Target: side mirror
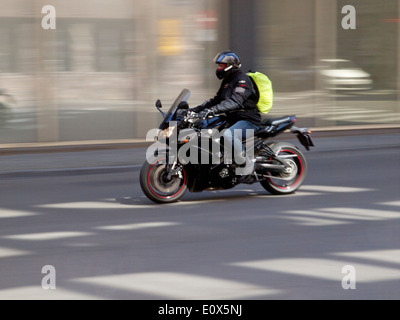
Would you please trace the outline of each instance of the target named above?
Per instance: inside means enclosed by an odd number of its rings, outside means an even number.
[[[162,104],[159,98],[158,100],[157,100],[155,105],[158,110],[159,110],[163,117],[165,117],[165,113],[161,110],[162,106]]]

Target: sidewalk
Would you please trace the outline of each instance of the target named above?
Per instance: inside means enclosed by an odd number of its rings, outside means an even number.
[[[146,158],[146,149],[153,143],[142,140],[127,140],[123,141],[99,141],[67,143],[29,144],[19,145],[0,145],[0,178],[15,177],[41,176],[59,174],[116,172],[115,171],[125,172],[140,169]],[[395,147],[400,148],[400,128],[396,127],[377,128],[369,127],[362,128],[358,127],[339,130],[337,128],[326,128],[314,131],[311,135],[316,146],[308,152],[321,152],[325,151],[370,148]],[[295,136],[289,133],[285,133],[275,139],[293,142],[300,146]],[[306,155],[308,153],[303,149]]]

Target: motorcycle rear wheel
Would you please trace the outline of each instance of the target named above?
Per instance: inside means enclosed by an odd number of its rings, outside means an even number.
[[[143,165],[140,172],[140,184],[143,192],[151,201],[158,203],[171,203],[180,200],[184,195],[187,190],[187,175],[183,166],[179,175],[174,175],[169,179],[167,178],[165,158],[158,158],[150,163],[146,161]]]
[[[276,195],[289,194],[293,193],[300,188],[304,181],[307,173],[307,164],[304,156],[299,149],[295,148],[297,147],[287,145],[282,147],[278,155],[281,156],[286,156],[285,160],[289,163],[290,167],[286,172],[276,173],[268,173],[268,177],[264,180],[260,182],[264,189],[271,193]]]

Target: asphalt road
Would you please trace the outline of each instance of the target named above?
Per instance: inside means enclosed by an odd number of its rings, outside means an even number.
[[[3,173],[0,180],[0,299],[80,299],[181,300],[204,299],[221,300],[325,299],[400,299],[400,142],[397,136],[390,136],[391,142],[379,147],[379,137],[359,137],[316,140],[317,147],[306,154],[309,170],[305,183],[295,195],[273,196],[257,184],[240,186],[228,191],[188,193],[177,204],[157,205],[145,198],[138,184],[139,164],[128,166],[122,160],[100,170],[80,171],[72,161],[72,157],[84,166],[81,153],[71,153],[69,168],[61,169],[63,158],[65,168],[68,164],[67,154],[9,156],[20,168],[9,175]],[[114,160],[126,154],[126,162],[133,150],[97,152]],[[29,176],[26,166],[30,157],[32,165],[47,157],[47,169],[34,168]],[[92,155],[93,164],[100,159]]]

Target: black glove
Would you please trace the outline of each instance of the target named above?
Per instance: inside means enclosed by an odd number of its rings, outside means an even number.
[[[178,106],[178,109],[186,110],[189,109],[189,105],[188,105],[187,101],[181,101]]]
[[[204,103],[188,110],[198,113],[204,110],[205,110],[206,106],[208,102],[209,101],[204,101],[206,102],[202,102]]]
[[[211,115],[214,115],[214,113],[212,109],[206,109],[204,110],[199,113],[199,117],[202,119],[204,119]]]
[[[179,109],[176,111],[176,115],[177,119],[179,117],[185,117],[187,115],[188,111],[188,110],[183,109]]]
[[[197,113],[201,112],[202,108],[202,106],[200,105],[199,106],[192,108],[190,108],[187,110]]]

